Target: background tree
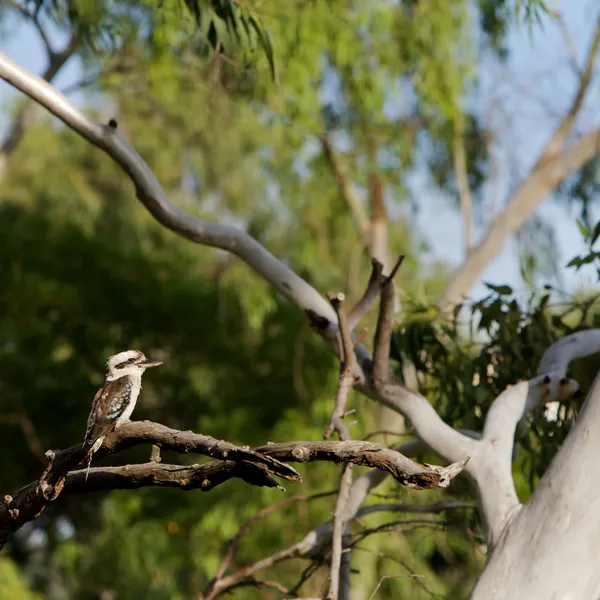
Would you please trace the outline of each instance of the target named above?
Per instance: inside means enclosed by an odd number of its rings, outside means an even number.
[[[319,289],[345,289],[356,299],[369,271],[362,249],[388,263],[393,251],[411,251],[402,273],[403,311],[412,312],[413,299],[439,301],[443,309],[467,293],[483,268],[547,193],[564,180],[563,195],[582,199],[595,181],[593,169],[567,180],[595,153],[595,128],[578,139],[570,138],[589,84],[597,47],[592,41],[569,111],[558,118],[556,134],[516,194],[509,197],[486,237],[446,285],[440,269],[427,269],[416,260],[420,238],[411,232],[407,204],[410,170],[427,165],[441,186],[456,193],[467,228],[493,167],[494,132],[482,116],[465,111],[465,94],[475,88],[479,54],[473,42],[476,31],[496,61],[506,57],[505,36],[511,17],[502,3],[483,3],[474,17],[466,3],[388,5],[319,2],[263,5],[202,4],[188,14],[183,4],[164,3],[158,13],[141,4],[128,6],[46,3],[4,4],[8,30],[23,17],[52,41],[58,28],[71,40],[59,51],[50,40],[46,79],[51,82],[69,60],[81,59],[81,90],[99,118],[117,118],[119,130],[133,141],[171,197],[192,213],[210,220],[238,223]],[[319,438],[329,417],[336,376],[326,349],[307,331],[303,317],[240,264],[218,253],[201,252],[156,226],[131,200],[131,190],[119,171],[95,150],[36,115],[33,103],[19,105],[5,141],[2,201],[4,231],[2,404],[6,443],[25,458],[17,464],[7,456],[2,483],[12,490],[38,475],[42,451],[77,441],[106,355],[129,345],[166,356],[169,365],[158,381],[146,386],[139,416],[253,445],[268,439]],[[273,493],[231,482],[242,494],[223,487],[201,497],[162,490],[114,493],[93,503],[65,500],[23,534],[10,549],[29,582],[49,596],[114,592],[122,598],[149,594],[166,597],[198,595],[217,571],[223,540],[235,534],[239,522],[273,501]],[[479,429],[488,405],[507,383],[531,376],[542,350],[569,327],[545,317],[544,303],[535,304],[534,320],[523,315],[520,306],[494,296],[477,307],[493,340],[476,364],[457,324],[432,322],[430,313],[407,315],[396,343],[397,356],[416,365],[420,384],[451,424]],[[405,568],[429,579],[385,579],[377,591],[381,595],[464,595],[483,561],[458,526],[478,524],[458,516],[448,530],[423,533],[421,522],[385,525],[380,512],[371,513],[366,529],[400,527],[403,533],[364,547],[356,592],[368,597],[382,576]],[[291,503],[241,549],[237,565],[250,564],[266,552],[297,542],[307,529],[329,519],[333,501],[324,499],[310,509]],[[552,454],[558,436],[548,424],[532,440],[525,474],[517,483],[527,495]],[[304,473],[303,493],[331,490],[331,466],[315,466]],[[358,411],[353,437],[362,438],[377,426],[369,405],[358,396],[352,400]],[[507,358],[505,378],[476,385],[500,347]],[[276,578],[292,588],[300,572],[296,565],[279,565]],[[252,41],[236,39],[234,23],[245,32],[240,13],[222,13],[229,7],[246,13]],[[386,490],[398,501],[429,502],[439,498],[409,496],[390,484]],[[302,589],[302,593],[321,593],[323,568]],[[454,494],[470,498],[471,491],[455,483]],[[7,578],[17,579],[11,562],[5,562]],[[457,381],[474,381],[472,389],[457,388]]]

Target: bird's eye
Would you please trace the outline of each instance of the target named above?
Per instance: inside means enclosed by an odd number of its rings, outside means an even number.
[[[116,368],[120,368],[119,369],[123,368],[128,365],[133,363],[136,362],[136,358],[131,358],[126,361],[117,365],[116,364]]]

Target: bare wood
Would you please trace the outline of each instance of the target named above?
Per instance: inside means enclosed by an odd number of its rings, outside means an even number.
[[[248,463],[229,461],[216,461],[203,465],[182,466],[151,462],[145,464],[114,467],[90,468],[89,479],[85,481],[85,470],[74,471],[64,475],[60,489],[61,494],[79,494],[120,489],[137,489],[143,487],[175,487],[185,490],[198,489],[202,491],[208,491],[232,478],[238,478],[253,485],[272,487],[280,487],[264,468]],[[4,546],[12,534],[26,523],[38,517],[48,505],[55,501],[58,496],[46,497],[43,492],[41,479],[29,484],[12,495],[4,495],[4,502],[0,503],[0,549]]]
[[[135,465],[115,468],[120,470],[90,470],[91,491],[110,489],[127,489],[151,485],[168,485],[190,489],[202,488],[206,491],[233,477],[240,478],[253,485],[280,487],[271,475],[297,481],[301,478],[295,470],[279,460],[294,462],[310,462],[320,460],[335,462],[346,462],[384,469],[405,485],[415,488],[446,487],[463,466],[454,464],[446,468],[422,466],[404,457],[399,453],[368,442],[290,442],[283,444],[270,444],[259,449],[241,448],[232,444],[199,434],[177,431],[156,423],[144,421],[128,423],[107,436],[98,456],[109,454],[143,443],[148,443],[182,453],[196,452],[224,459],[201,467],[209,471],[189,471],[200,467],[176,466],[153,462],[148,463],[145,471],[138,472]],[[47,451],[48,466],[38,481],[33,482],[12,495],[6,496],[0,507],[0,548],[5,544],[11,534],[27,522],[34,519],[70,485],[80,493],[86,489],[71,471],[84,460],[84,452],[80,444],[61,451]],[[92,478],[92,472],[97,474],[96,480]]]
[[[332,548],[331,565],[329,577],[330,582],[329,589],[327,596],[327,600],[338,600],[339,596],[340,583],[342,560],[344,531],[346,526],[344,519],[344,513],[350,490],[352,483],[352,464],[347,464],[344,468],[334,512],[332,532]],[[344,566],[349,567],[349,562]]]
[[[351,310],[348,316],[348,324],[351,331],[355,328],[373,306],[381,293],[381,288],[383,281],[383,265],[378,259],[371,259],[372,268],[367,287],[363,295]]]
[[[389,275],[383,277],[383,265],[378,259],[374,258],[371,260],[372,264],[372,269],[369,281],[366,289],[363,295],[349,313],[348,320],[350,330],[353,330],[367,313],[374,305],[381,293],[384,287],[388,282],[392,281],[403,262],[406,257],[401,254],[393,266]]]
[[[451,481],[465,465],[466,461],[456,463],[447,467],[439,467],[430,465],[426,467],[407,458],[398,452],[375,443],[359,441],[348,441],[330,442],[287,442],[254,448],[256,452],[290,462],[311,462],[316,460],[336,462],[350,462],[356,465],[380,469],[389,473],[400,483],[414,489],[426,489],[434,487],[447,487]]]
[[[374,342],[372,375],[373,387],[377,390],[382,389],[383,384],[387,383],[390,378],[389,363],[389,359],[390,347],[393,329],[394,305],[395,293],[392,281],[392,278],[400,265],[400,260],[387,281],[383,286],[381,295],[380,306]]]
[[[336,312],[338,318],[340,334],[342,342],[342,363],[338,386],[335,398],[335,402],[329,425],[324,436],[326,440],[333,434],[334,430],[338,431],[340,439],[349,439],[349,435],[346,427],[343,422],[346,411],[346,406],[348,398],[353,382],[353,373],[355,368],[356,362],[354,351],[354,346],[344,307],[344,303],[345,299],[343,294],[330,295],[330,301]]]
[[[273,512],[292,503],[302,501],[306,502],[322,498],[329,497],[337,492],[332,491],[313,495],[298,495],[289,497],[263,508],[255,515],[245,522],[239,529],[237,534],[232,538],[227,547],[215,576],[209,583],[203,593],[203,597],[210,596],[218,582],[223,578],[233,559],[236,554],[241,540],[257,522],[263,519]]]
[[[356,363],[352,338],[352,332],[349,326],[344,307],[344,297],[342,293],[335,296],[330,296],[330,301],[338,317],[340,334],[342,342],[342,363],[334,409],[325,435],[326,439],[331,436],[335,429],[338,433],[340,440],[346,441],[350,439],[348,428],[343,421],[346,411],[347,400],[353,381],[353,374]],[[343,516],[352,481],[352,464],[348,463],[344,467],[339,490],[336,501],[333,522],[331,566],[329,576],[330,584],[327,600],[339,600],[340,579],[342,575],[342,559],[344,531],[346,526]],[[345,582],[349,577],[349,555],[343,563],[343,577]],[[374,273],[379,278],[374,264],[371,281]]]

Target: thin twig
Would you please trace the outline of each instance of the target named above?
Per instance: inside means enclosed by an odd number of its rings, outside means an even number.
[[[324,437],[327,439],[337,430],[341,440],[348,439],[347,428],[343,425],[343,421],[346,411],[346,405],[348,397],[353,381],[353,373],[356,361],[352,339],[344,307],[345,296],[340,293],[336,295],[330,295],[329,299],[338,317],[340,334],[342,342],[342,366],[335,400],[335,404],[329,424]]]
[[[400,255],[397,260],[388,276],[382,276],[383,266],[381,262],[374,258],[371,259],[372,265],[372,270],[367,287],[363,295],[350,312],[348,318],[348,326],[351,332],[372,307],[380,296],[382,290],[386,284],[394,278],[405,257],[404,255]]]
[[[254,563],[246,566],[231,574],[218,580],[208,592],[200,595],[198,600],[212,600],[233,587],[237,585],[240,580],[247,579],[251,577],[258,572],[276,565],[283,561],[296,557],[299,553],[296,545],[287,548]]]
[[[335,296],[330,296],[330,301],[335,310],[338,317],[340,334],[342,340],[343,360],[335,402],[335,406],[325,437],[329,438],[335,429],[341,440],[346,441],[350,439],[348,428],[343,421],[346,412],[345,408],[353,380],[353,373],[356,360],[351,330],[348,324],[344,307],[344,297],[342,293]],[[343,542],[343,536],[346,525],[343,518],[352,482],[352,464],[346,464],[343,471],[333,519],[331,568],[330,569],[330,585],[327,597],[330,600],[338,600],[342,564]],[[350,558],[346,555],[344,563],[344,579],[349,579],[349,572]],[[375,263],[371,279],[381,276],[376,272]]]
[[[257,522],[263,519],[270,514],[292,503],[302,501],[311,501],[317,499],[328,497],[336,493],[335,491],[331,491],[318,494],[308,495],[298,495],[286,498],[262,509],[242,525],[235,536],[231,540],[224,555],[216,574],[205,590],[204,595],[208,597],[215,585],[224,575],[231,562],[235,556],[241,540]]]
[[[371,273],[367,287],[363,295],[351,310],[348,317],[348,324],[350,329],[353,330],[367,313],[371,308],[379,297],[383,280],[383,264],[375,258],[371,259],[372,268]]]
[[[389,356],[393,325],[394,293],[394,289],[391,280],[384,286],[381,294],[380,309],[377,324],[374,342],[373,361],[373,385],[376,390],[389,380]]]
[[[429,578],[421,575],[413,574],[408,575],[390,575],[382,576],[379,580],[373,592],[369,598],[369,600],[373,600],[377,592],[382,584],[384,580],[388,579],[409,578]]]
[[[330,574],[330,585],[327,597],[328,600],[338,600],[340,584],[340,575],[343,547],[343,536],[346,525],[343,518],[344,514],[344,510],[347,503],[352,482],[352,464],[346,464],[344,468],[339,491],[336,503],[333,521],[332,542],[332,550]],[[347,557],[348,561],[346,566],[349,566],[349,557]]]
[[[46,49],[49,60],[51,59],[54,52],[48,36],[46,32],[39,22],[37,10],[33,13],[29,12],[25,7],[12,0],[4,0],[4,3],[16,11],[20,13],[22,17],[30,21],[36,29]]]

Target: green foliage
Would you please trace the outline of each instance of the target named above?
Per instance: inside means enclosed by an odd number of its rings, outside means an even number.
[[[26,579],[12,560],[3,556],[0,560],[0,598],[19,600],[42,600],[41,595],[31,591]]]
[[[555,341],[580,329],[600,326],[600,317],[594,297],[568,303],[564,306],[553,307],[550,301],[551,288],[541,295],[532,294],[524,308],[516,299],[510,286],[485,284],[492,292],[470,307],[471,316],[466,323],[457,317],[449,320],[416,307],[404,326],[396,335],[395,344],[399,360],[408,359],[413,361],[421,377],[421,391],[434,405],[447,422],[454,426],[479,431],[483,428],[483,420],[493,400],[509,386],[535,376],[543,352]],[[515,464],[514,473],[520,495],[526,500],[568,432],[582,401],[577,399],[564,408],[555,422],[540,418],[543,408],[532,416],[529,436],[522,443],[524,448]],[[600,366],[598,358],[592,357],[576,362],[572,375],[580,384],[585,393],[589,389]]]

